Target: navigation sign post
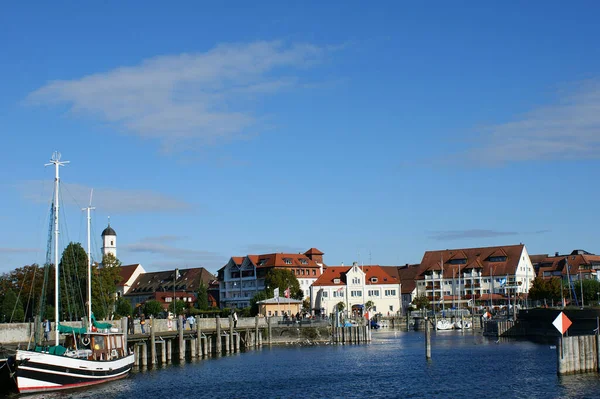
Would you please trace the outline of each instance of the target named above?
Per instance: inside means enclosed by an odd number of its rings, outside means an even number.
[[[562,340],[565,333],[572,324],[571,320],[562,312],[559,313],[559,314],[552,323],[555,327],[561,334],[560,345],[560,354],[561,360],[563,357],[563,344]]]

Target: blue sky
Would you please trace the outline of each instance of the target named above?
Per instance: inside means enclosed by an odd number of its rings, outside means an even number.
[[[57,149],[70,164],[61,169],[65,223],[60,245],[85,239],[84,208],[94,188],[93,251],[100,253],[100,234],[109,216],[118,236],[118,256],[124,264],[141,263],[148,270],[203,266],[214,272],[233,255],[322,249],[327,264],[356,261],[388,265],[419,262],[425,250],[525,243],[530,253],[568,252],[577,247],[599,254],[596,237],[600,130],[600,25],[596,24],[600,6],[595,2],[419,2],[381,2],[375,6],[357,2],[229,2],[217,5],[198,2],[106,2],[91,4],[61,1],[5,4],[0,16],[2,94],[0,98],[0,125],[3,147],[0,247],[0,273],[44,259],[53,171],[43,166]]]

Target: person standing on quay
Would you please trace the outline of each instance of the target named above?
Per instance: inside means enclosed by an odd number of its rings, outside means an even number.
[[[51,324],[46,317],[43,322],[44,340],[47,341],[49,340],[49,336],[51,329]]]
[[[134,321],[131,315],[128,315],[127,317],[128,333],[132,335],[134,334]]]
[[[145,315],[143,314],[141,314],[140,321],[140,325],[142,334],[145,334]]]
[[[234,328],[237,328],[237,320],[238,322],[237,312],[235,311],[234,310],[233,317]]]

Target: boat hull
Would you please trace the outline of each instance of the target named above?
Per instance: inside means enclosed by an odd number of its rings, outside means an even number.
[[[18,350],[16,355],[18,367],[16,372],[18,392],[23,393],[43,392],[70,389],[99,384],[126,377],[134,364],[134,354],[119,359],[102,361],[73,358],[41,352]]]

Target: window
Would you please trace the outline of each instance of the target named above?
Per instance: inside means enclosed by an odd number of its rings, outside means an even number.
[[[393,311],[393,305],[390,305],[389,308],[390,311]]]
[[[271,312],[269,309],[268,314],[269,317],[272,316],[272,310]]]
[[[322,293],[322,297],[325,298],[329,297],[328,296],[328,292],[327,291],[323,291]]]
[[[111,241],[110,245],[113,246],[114,245],[114,241]]]
[[[334,281],[335,284],[339,284],[340,283],[340,279],[339,278],[335,278]]]
[[[370,281],[373,283],[377,283],[378,282],[378,278],[376,277],[371,277]]]
[[[447,262],[450,264],[454,265],[465,264],[467,263],[467,259],[465,258],[461,258],[463,259],[451,259]]]
[[[266,264],[267,260],[266,258],[262,258],[264,259],[260,259],[258,263],[258,266],[262,266],[262,265]]]
[[[396,294],[396,290],[385,290],[385,296],[395,296]]]
[[[312,271],[312,275],[315,276],[316,276],[316,269],[313,269]]]
[[[283,258],[284,263],[287,265],[291,265],[292,263],[292,259],[290,258]]]
[[[304,275],[305,274],[305,270],[303,269],[301,269],[301,274]]]
[[[352,284],[358,285],[362,283],[361,282],[360,278],[354,277],[352,280]]]
[[[165,302],[169,303],[172,302],[172,298],[170,297],[166,297],[165,300]]]
[[[362,291],[351,291],[351,297],[362,297]]]
[[[488,259],[489,262],[505,262],[507,259],[507,257],[505,256],[490,256]]]
[[[369,290],[368,292],[368,296],[371,297],[379,297],[379,290]]]
[[[301,258],[300,261],[301,264],[305,265],[309,264],[308,263],[307,259]]]

